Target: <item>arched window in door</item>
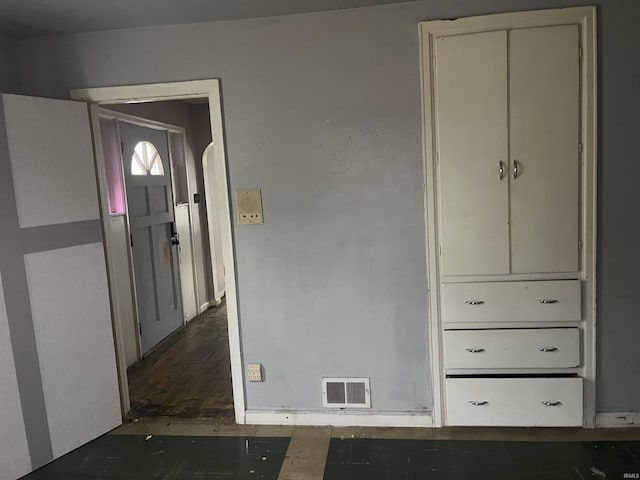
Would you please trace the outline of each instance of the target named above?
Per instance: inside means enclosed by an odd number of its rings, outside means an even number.
[[[131,174],[134,175],[148,175],[147,174],[159,176],[164,175],[164,171],[161,157],[155,146],[151,143],[147,141],[142,141],[136,144],[131,160]]]

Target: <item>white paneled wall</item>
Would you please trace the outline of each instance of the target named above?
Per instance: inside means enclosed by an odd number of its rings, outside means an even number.
[[[110,276],[118,298],[118,308],[119,318],[123,332],[123,341],[126,365],[130,366],[138,360],[138,339],[136,331],[137,326],[131,279],[129,255],[129,238],[127,232],[126,217],[122,215],[108,216],[108,232],[111,242],[110,246],[112,254]]]
[[[3,99],[12,170],[20,227],[22,228],[98,219],[99,215],[95,172],[91,139],[87,111],[84,105],[73,102],[7,95]]]
[[[33,319],[53,452],[56,457],[65,454],[104,432],[106,424],[114,428],[121,422],[115,359],[113,351],[112,334],[104,253],[101,242],[26,255],[25,261]],[[96,341],[96,339],[109,339],[109,341]]]

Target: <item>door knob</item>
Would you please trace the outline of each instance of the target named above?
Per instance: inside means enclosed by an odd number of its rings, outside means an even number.
[[[170,242],[172,246],[175,246],[180,244],[179,240],[180,239],[176,236],[173,237],[172,236]]]

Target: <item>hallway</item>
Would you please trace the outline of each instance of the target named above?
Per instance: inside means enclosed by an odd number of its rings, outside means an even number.
[[[146,357],[128,369],[131,404],[130,418],[135,419],[147,417],[168,417],[212,419],[225,423],[234,421],[233,400],[227,326],[226,305],[224,300],[220,305],[209,309],[165,340]]]

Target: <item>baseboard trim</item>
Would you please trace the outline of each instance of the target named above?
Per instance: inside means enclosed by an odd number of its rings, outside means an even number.
[[[204,312],[209,308],[211,303],[210,301],[206,301],[205,303],[200,306],[199,312],[200,314]]]
[[[640,427],[640,412],[596,412],[596,427],[602,428],[621,427]]]
[[[387,427],[414,427],[418,428],[433,427],[432,413],[400,414],[387,413],[383,414],[379,413],[357,414],[349,413],[341,414],[332,412],[312,411],[283,412],[278,411],[247,410],[245,416],[245,423],[251,425],[319,426]]]

